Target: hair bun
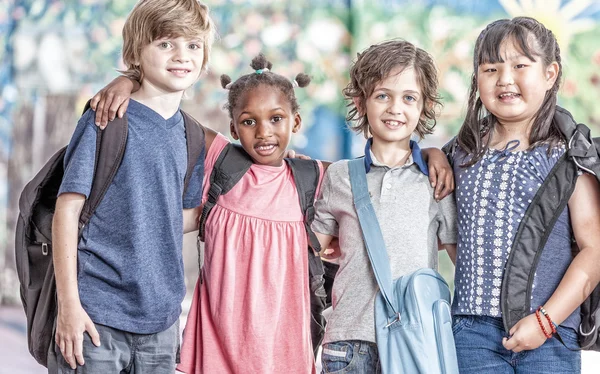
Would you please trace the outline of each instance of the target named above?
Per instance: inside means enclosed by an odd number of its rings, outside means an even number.
[[[299,87],[305,87],[309,85],[311,81],[311,79],[309,75],[303,73],[299,73],[295,78],[295,80]]]
[[[231,77],[225,74],[224,74],[220,76],[220,80],[222,87],[222,88],[227,89],[228,87],[227,85],[231,83],[232,81]]]
[[[273,66],[271,62],[267,60],[264,54],[260,53],[259,55],[252,59],[250,66],[251,66],[253,70],[259,70],[267,68],[267,69],[271,70],[272,66]]]

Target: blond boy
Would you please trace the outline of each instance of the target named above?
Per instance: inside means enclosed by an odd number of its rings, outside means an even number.
[[[78,239],[78,219],[85,200],[89,196],[93,178],[98,128],[94,124],[95,113],[89,109],[80,119],[65,156],[65,174],[59,193],[53,225],[54,260],[58,299],[58,310],[55,352],[49,352],[49,372],[116,373],[171,373],[175,370],[179,333],[178,320],[185,291],[182,258],[182,232],[193,230],[201,195],[203,167],[200,157],[184,197],[183,188],[187,165],[186,138],[184,123],[179,107],[183,92],[194,83],[207,65],[214,29],[206,6],[195,0],[141,0],[134,8],[127,19],[123,32],[123,59],[128,69],[126,75],[141,82],[140,89],[133,94],[127,112],[129,133],[123,160],[101,203]]]

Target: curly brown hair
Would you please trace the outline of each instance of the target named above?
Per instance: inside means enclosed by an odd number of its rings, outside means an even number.
[[[250,65],[254,72],[242,76],[233,82],[231,78],[225,74],[221,75],[221,84],[223,88],[229,89],[228,99],[224,107],[228,112],[231,119],[233,119],[233,110],[236,106],[239,99],[243,94],[260,85],[267,85],[278,89],[285,95],[291,106],[293,113],[298,113],[299,107],[294,90],[294,84],[287,78],[271,71],[273,64],[265,58],[264,54],[261,53],[253,59]],[[295,83],[300,87],[307,87],[311,80],[310,77],[304,73],[300,73],[295,78]]]
[[[431,55],[425,51],[402,39],[395,39],[376,44],[357,54],[357,58],[350,70],[350,82],[342,92],[348,101],[349,112],[346,118],[351,129],[359,133],[363,133],[365,138],[369,138],[369,125],[365,105],[367,99],[374,91],[376,86],[390,75],[393,71],[399,67],[403,69],[410,68],[414,69],[424,100],[423,112],[415,130],[421,139],[426,135],[432,133],[435,126],[438,108],[442,106],[441,99],[438,93],[438,84],[437,71]],[[359,103],[360,109],[354,102],[355,97]]]

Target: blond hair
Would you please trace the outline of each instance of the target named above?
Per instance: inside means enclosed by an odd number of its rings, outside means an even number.
[[[127,70],[121,71],[124,75],[141,82],[143,78],[143,72],[139,64],[143,48],[154,41],[164,37],[171,37],[200,38],[203,44],[203,50],[204,56],[202,66],[202,71],[207,68],[211,49],[215,33],[215,27],[209,15],[209,10],[207,6],[196,0],[141,0],[136,4],[126,20],[123,30],[123,42],[122,57]]]

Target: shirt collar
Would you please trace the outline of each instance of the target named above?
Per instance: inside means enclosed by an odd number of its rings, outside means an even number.
[[[425,175],[428,176],[428,169],[427,165],[424,161],[422,155],[421,150],[416,141],[410,140],[410,147],[412,152],[406,164],[407,165],[414,163],[418,166],[419,170]],[[373,138],[369,138],[366,143],[365,148],[365,154],[364,159],[366,172],[369,172],[372,164],[374,164],[374,157],[372,153],[371,149]]]

